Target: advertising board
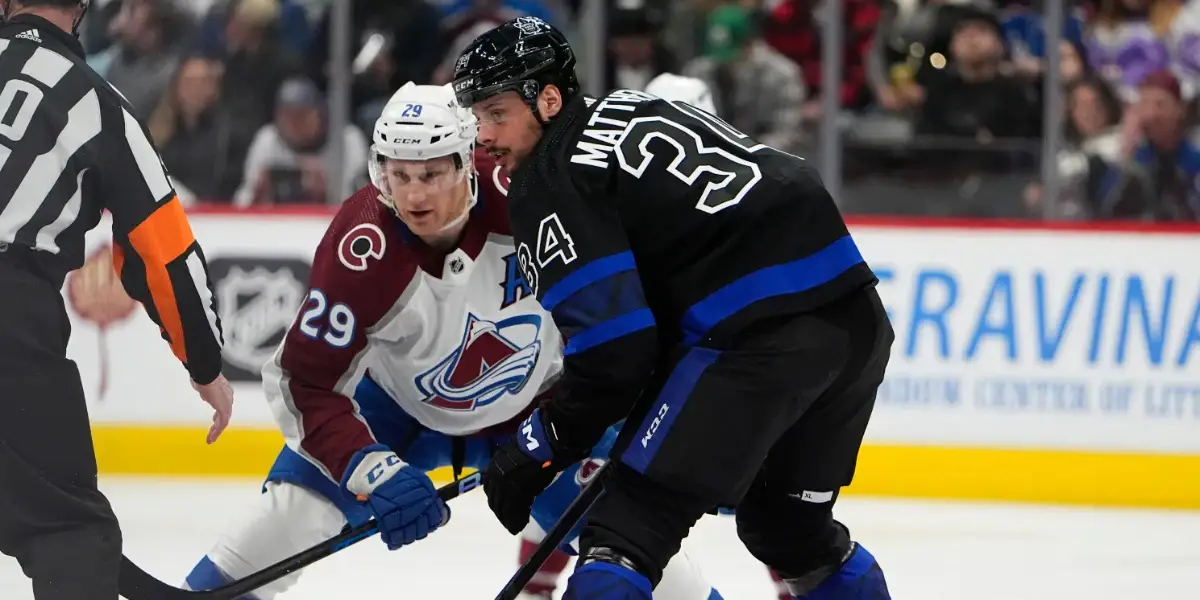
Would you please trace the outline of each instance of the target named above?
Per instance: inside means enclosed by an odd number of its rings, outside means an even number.
[[[854,222],[851,227],[860,248],[880,278],[880,291],[897,333],[886,382],[881,389],[852,492],[944,497],[966,497],[1200,508],[1200,263],[1200,230],[1184,231],[1017,227]],[[260,475],[282,443],[261,392],[258,370],[293,320],[306,289],[311,254],[329,221],[328,213],[198,212],[191,218],[209,260],[226,339],[226,373],[236,388],[235,429],[213,447],[203,446],[203,432],[211,417],[149,319],[138,308],[130,317],[100,326],[72,307],[74,330],[70,348],[87,388],[102,471],[124,473]],[[88,238],[93,251],[108,243],[107,222]]]

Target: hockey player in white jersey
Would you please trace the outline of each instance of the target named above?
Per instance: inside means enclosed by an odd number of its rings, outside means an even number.
[[[485,154],[472,152],[477,129],[470,112],[458,108],[448,87],[407,85],[392,97],[375,127],[370,167],[371,183],[344,202],[314,254],[308,298],[275,355],[263,368],[265,392],[287,443],[268,475],[252,519],[222,537],[185,579],[189,590],[211,589],[254,572],[374,517],[383,541],[391,550],[422,539],[447,522],[450,514],[425,472],[450,465],[456,473],[485,466],[493,449],[505,441],[552,387],[562,369],[562,336],[522,278],[508,226],[507,179]],[[549,529],[616,439],[612,430],[591,457],[567,471],[540,497],[532,518]],[[656,597],[674,600],[707,600],[720,597],[681,553],[672,564]],[[254,592],[250,599],[269,600],[295,584],[298,572]]]

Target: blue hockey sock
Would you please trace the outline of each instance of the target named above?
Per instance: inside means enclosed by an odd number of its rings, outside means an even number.
[[[596,561],[588,563],[577,569],[568,580],[567,588],[562,600],[652,600],[652,587],[648,578],[628,568],[610,563]]]
[[[222,572],[208,556],[204,556],[197,564],[185,579],[185,583],[188,589],[195,591],[213,590],[230,583],[231,579]],[[256,600],[255,596],[248,594],[240,597],[236,600]]]
[[[800,596],[795,596],[796,600],[890,600],[890,596],[882,570],[875,558],[862,546],[856,544],[856,548],[850,558],[843,564],[839,570],[832,574],[810,591]]]

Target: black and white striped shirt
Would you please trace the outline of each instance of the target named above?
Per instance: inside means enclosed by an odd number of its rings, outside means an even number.
[[[86,65],[78,39],[47,21],[33,15],[20,15],[0,26],[0,250],[20,251],[32,257],[39,271],[60,283],[68,271],[81,267],[84,261],[84,234],[97,225],[105,209],[112,213],[115,265],[128,294],[141,302],[196,382],[207,383],[220,373],[221,331],[202,250],[194,237],[157,152],[141,124],[132,116],[130,104],[118,91]]]

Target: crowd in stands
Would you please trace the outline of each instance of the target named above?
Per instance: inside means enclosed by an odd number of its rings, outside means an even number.
[[[906,214],[1194,221],[1200,216],[1200,137],[1192,134],[1200,85],[1200,0],[1068,0],[1058,65],[1048,65],[1042,0],[841,0],[844,78],[836,92],[842,109],[835,122],[843,137],[843,204],[848,211]],[[346,150],[341,186],[347,193],[365,181],[370,128],[391,93],[405,82],[446,83],[459,50],[478,34],[514,16],[528,13],[550,21],[580,40],[584,0],[347,0],[353,7],[351,115],[345,132],[328,131],[330,0],[101,0],[86,22],[83,37],[90,63],[130,100],[149,129],[184,199],[246,206],[338,202],[344,195],[327,199],[329,138],[340,134]],[[816,136],[823,120],[822,42],[830,0],[602,0],[608,2],[602,88],[642,88],[660,72],[678,73],[707,81],[719,116],[771,146],[819,161]],[[1060,186],[1050,198],[1040,182],[1045,76],[1052,68],[1061,73],[1064,144],[1056,158]]]

